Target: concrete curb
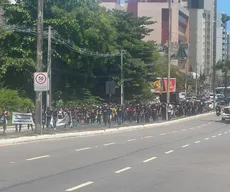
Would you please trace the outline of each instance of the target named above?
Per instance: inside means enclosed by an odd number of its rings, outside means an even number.
[[[143,125],[127,126],[129,127],[114,128],[102,130],[92,131],[81,132],[69,133],[61,133],[49,135],[42,135],[23,137],[18,138],[4,139],[0,140],[0,145],[9,144],[13,144],[26,142],[35,141],[39,141],[51,139],[55,139],[68,138],[75,137],[90,136],[106,134],[117,133],[126,131],[130,131],[135,130],[148,128],[159,127],[163,125],[169,125],[186,121],[199,118],[202,117],[208,116],[214,113],[215,112],[210,112],[212,113],[200,114],[202,115],[193,116],[175,120],[170,121],[166,122],[150,124]]]

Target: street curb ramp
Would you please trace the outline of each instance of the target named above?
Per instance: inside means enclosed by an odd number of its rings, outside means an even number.
[[[88,131],[83,132],[65,133],[60,133],[49,135],[43,135],[31,136],[16,138],[4,139],[0,140],[0,145],[13,144],[21,143],[26,142],[39,141],[53,139],[57,139],[78,137],[91,136],[107,134],[116,133],[122,132],[148,128],[159,127],[163,125],[169,125],[182,122],[207,116],[212,114],[215,112],[210,112],[212,113],[207,113],[199,115],[193,116],[175,120],[170,121],[166,122],[149,124],[143,125],[139,125],[131,126],[116,128],[109,128],[104,130]]]

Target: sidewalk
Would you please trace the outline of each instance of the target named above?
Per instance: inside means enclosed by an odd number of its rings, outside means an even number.
[[[104,134],[108,134],[112,133],[125,131],[129,131],[146,128],[151,128],[158,127],[164,125],[168,125],[194,119],[207,116],[212,114],[215,112],[210,112],[204,114],[193,116],[177,119],[170,121],[156,123],[152,123],[143,125],[135,125],[119,127],[106,128],[92,129],[94,128],[88,129],[84,129],[86,128],[80,129],[75,129],[70,131],[70,129],[57,133],[56,131],[48,130],[44,130],[44,134],[42,135],[37,135],[33,132],[32,131],[16,132],[12,137],[8,137],[7,133],[1,137],[0,138],[0,146],[3,145],[20,143],[27,142],[46,140],[53,139],[57,139],[74,137],[89,136]]]

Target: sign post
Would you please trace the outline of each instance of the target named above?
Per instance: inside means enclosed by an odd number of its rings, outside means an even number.
[[[106,94],[109,95],[109,115],[108,113],[109,119],[109,129],[111,126],[111,121],[110,117],[111,113],[110,115],[111,111],[111,106],[110,108],[111,103],[111,99],[113,94],[115,94],[115,82],[111,81],[106,81]]]
[[[47,72],[35,72],[34,75],[34,91],[48,91],[48,77]]]
[[[37,98],[41,98],[39,100],[40,106],[39,104],[39,109],[36,114],[37,114],[37,118],[36,116],[37,121],[35,123],[35,129],[36,131],[36,126],[39,125],[40,133],[41,135],[42,133],[42,92],[44,91],[48,91],[48,76],[46,72],[35,72],[34,75],[34,91],[40,96]]]

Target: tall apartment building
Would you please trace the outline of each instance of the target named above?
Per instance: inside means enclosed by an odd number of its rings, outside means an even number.
[[[150,41],[156,41],[157,44],[165,44],[168,39],[168,25],[169,21],[168,0],[124,0],[125,3],[124,6],[127,11],[133,12],[137,16],[145,16],[150,17],[154,24],[148,27],[154,30],[150,35],[145,37],[145,40]],[[172,0],[172,42],[180,44],[181,43],[189,43],[189,11],[181,5],[186,5],[187,0]],[[119,5],[122,2],[118,0],[102,0],[102,5],[110,9]]]
[[[152,41],[152,40],[156,41],[157,44],[164,44],[167,42],[168,38],[168,33],[169,15],[168,4],[167,0],[146,0],[145,2],[141,1],[137,3],[137,7],[136,8],[137,12],[137,16],[144,16],[151,17],[153,22],[157,22],[149,27],[154,30],[154,31],[150,33],[150,35],[145,37],[145,40]],[[189,12],[185,8],[181,6],[180,2],[178,0],[174,0],[172,4],[172,42],[178,44],[182,43],[189,42]]]
[[[143,16],[150,17],[153,22],[156,22],[152,25],[147,26],[154,30],[150,34],[143,39],[149,41],[155,41],[159,45],[163,45],[167,44],[168,38],[169,13],[168,6],[168,0],[123,0],[124,4],[123,8],[132,13],[136,16]],[[189,12],[187,8],[187,0],[172,0],[172,42],[173,44],[172,53],[176,55],[177,52],[182,52],[183,58],[182,57],[183,62],[174,60],[172,64],[179,65],[180,68],[185,69],[186,62],[187,56],[187,52],[189,52],[184,49],[188,49],[189,37]],[[111,6],[114,7],[114,4],[118,4],[122,2],[115,0],[102,0],[102,5],[111,10]],[[110,5],[108,5],[108,1],[110,1]],[[180,49],[180,44],[183,49]],[[107,3],[107,5],[104,4]],[[178,50],[183,50],[179,51]]]
[[[230,60],[230,34],[228,31],[227,36],[227,60]]]
[[[228,40],[227,27],[227,23],[224,24],[222,21],[222,19],[224,15],[223,13],[219,13],[218,11],[217,15],[216,24],[216,61],[223,61],[227,59],[228,53]]]
[[[208,78],[211,83],[213,64],[213,57],[214,53],[213,49],[214,43],[214,37],[213,35],[215,31],[214,29],[214,25],[216,5],[215,0],[189,0],[188,5],[189,9],[190,23],[190,36],[189,59],[189,63],[192,68],[194,72],[205,74]]]

